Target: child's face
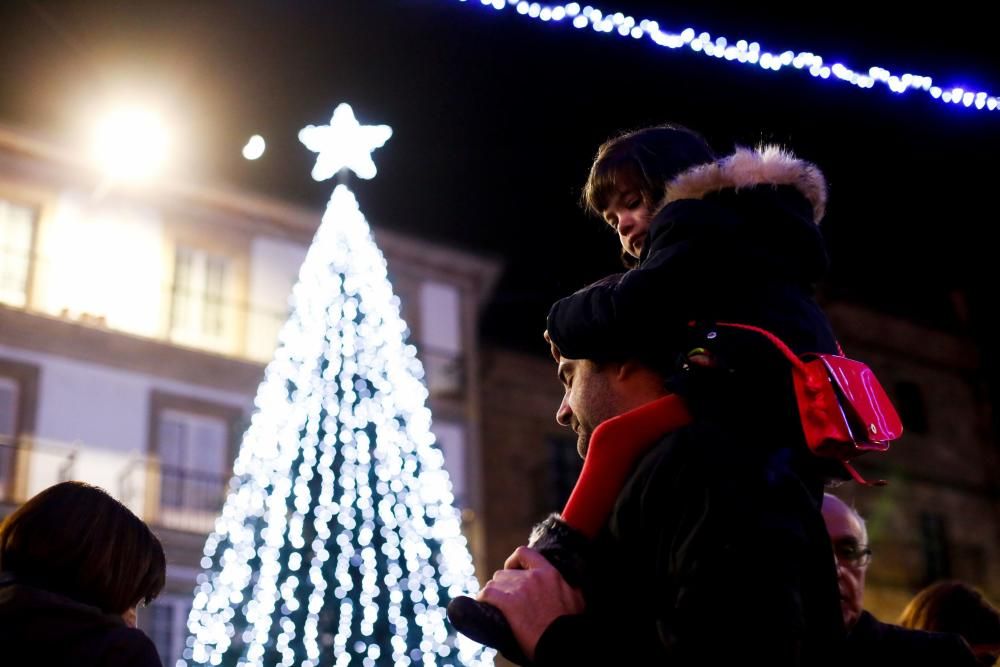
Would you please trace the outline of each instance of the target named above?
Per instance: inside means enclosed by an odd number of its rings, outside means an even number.
[[[615,229],[619,236],[620,242],[624,251],[635,258],[639,258],[648,234],[650,219],[650,207],[642,193],[630,179],[626,179],[620,184],[602,213],[605,221]]]

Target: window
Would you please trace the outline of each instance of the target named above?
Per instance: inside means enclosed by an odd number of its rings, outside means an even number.
[[[158,477],[159,503],[156,512],[159,524],[166,527],[195,532],[209,532],[224,501],[232,463],[232,427],[243,418],[240,409],[222,405],[202,402],[196,399],[154,392],[152,399],[151,449],[159,463],[156,473]]]
[[[159,447],[161,494],[161,519],[165,525],[182,528],[200,528],[210,516],[207,528],[211,528],[212,523],[224,499],[222,495],[225,483],[228,429],[222,419],[184,413],[166,409],[159,417]]]
[[[0,377],[0,501],[6,500],[10,497],[15,465],[18,403],[19,386],[14,380],[4,377]]]
[[[464,372],[462,354],[461,300],[458,289],[451,285],[432,281],[422,283],[420,290],[420,347],[426,372],[428,389],[433,396],[460,394],[464,386]]]
[[[280,329],[289,317],[291,309],[290,297],[308,249],[302,244],[266,237],[256,237],[252,240],[249,292],[249,308],[247,313],[246,352],[249,358],[266,362],[273,358]]]
[[[221,419],[166,410],[162,413],[160,419],[160,459],[162,467],[172,469],[172,475],[164,475],[162,501],[165,506],[201,509],[212,509],[216,504],[212,494],[201,494],[199,481],[186,473],[206,473],[220,475],[224,472],[227,429],[225,424]]]
[[[543,514],[555,511],[561,511],[574,487],[582,469],[583,461],[577,450],[577,441],[576,437],[558,436],[550,436],[546,439],[547,461],[545,480],[545,488],[542,494],[544,507],[540,508]]]
[[[35,214],[31,208],[0,199],[0,301],[18,307],[27,306],[28,279],[31,260],[33,227]]]
[[[941,515],[924,511],[921,515],[921,539],[925,563],[925,582],[929,583],[942,579],[948,579],[951,575],[951,565],[945,518]]]
[[[0,501],[21,501],[16,492],[18,482],[22,480],[17,480],[18,460],[23,439],[34,432],[34,428],[39,370],[37,366],[0,358]]]
[[[920,388],[917,383],[909,381],[901,381],[896,384],[896,401],[899,414],[905,429],[912,433],[926,434],[928,430],[928,423],[925,402]]]
[[[182,656],[182,652],[187,633],[186,623],[191,605],[190,598],[174,595],[163,594],[156,599],[148,607],[140,610],[138,614],[138,625],[150,638],[156,646],[164,667],[173,667]]]
[[[217,348],[228,343],[234,332],[235,309],[230,302],[230,268],[228,259],[190,248],[177,247],[175,258],[171,314],[171,338],[182,343]]]
[[[19,386],[12,378],[0,377],[0,444],[12,444],[17,431],[17,411]]]
[[[465,431],[463,425],[459,423],[443,421],[435,421],[432,430],[443,453],[445,466],[452,484],[452,492],[455,498],[455,505],[460,508],[466,507],[468,503],[466,484],[466,452]]]

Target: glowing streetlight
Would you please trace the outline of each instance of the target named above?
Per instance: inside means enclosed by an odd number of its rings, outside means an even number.
[[[265,140],[259,135],[255,133],[248,141],[242,151],[243,157],[248,160],[255,160],[261,157],[265,150]]]
[[[149,179],[161,169],[167,157],[169,140],[168,133],[162,119],[152,111],[136,107],[129,107],[116,110],[102,118],[95,128],[92,147],[93,157],[110,179],[116,181],[137,182]]]

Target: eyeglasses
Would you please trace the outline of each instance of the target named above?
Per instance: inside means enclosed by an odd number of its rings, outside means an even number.
[[[840,564],[847,567],[860,568],[868,566],[871,561],[873,552],[867,545],[850,543],[834,544],[834,551],[836,559]]]

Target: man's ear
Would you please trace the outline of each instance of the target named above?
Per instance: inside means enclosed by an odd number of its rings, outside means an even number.
[[[690,365],[704,367],[717,367],[717,361],[714,354],[705,348],[695,348],[686,354],[687,361]]]
[[[630,360],[629,361],[619,362],[611,362],[616,366],[615,377],[620,381],[625,381],[630,379],[638,372],[646,369],[646,367],[638,362]]]
[[[545,330],[543,336],[545,340],[550,346],[550,351],[551,355],[556,362],[559,363],[562,357],[560,352],[558,348],[554,342],[550,338],[548,330]]]

